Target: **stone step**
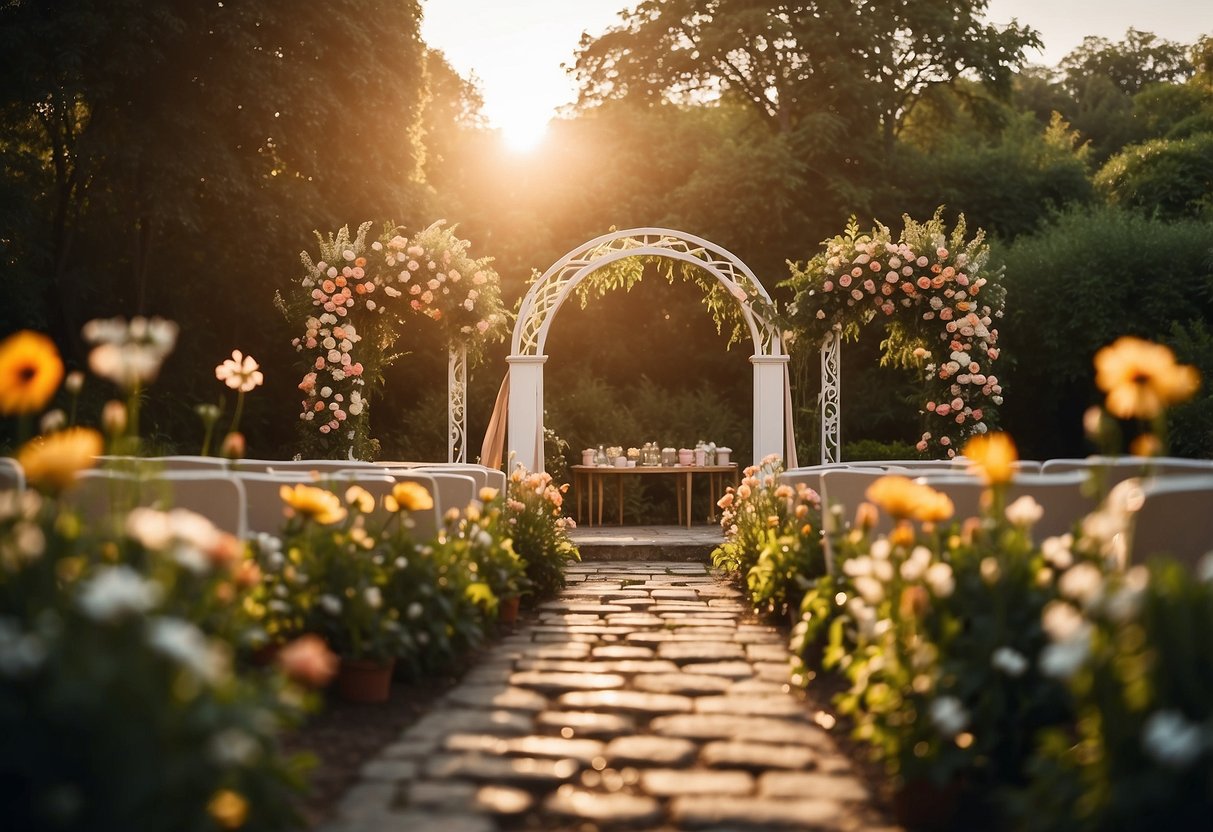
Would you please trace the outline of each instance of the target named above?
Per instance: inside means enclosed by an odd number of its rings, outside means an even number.
[[[572,541],[577,544],[583,561],[591,562],[612,561],[655,561],[709,563],[711,552],[723,542],[723,535],[718,525],[699,524],[688,528],[680,526],[580,526],[571,533]]]
[[[636,545],[625,548],[607,544],[579,544],[579,551],[583,562],[621,561],[659,561],[709,563],[711,552],[716,546],[665,544],[655,544]]]

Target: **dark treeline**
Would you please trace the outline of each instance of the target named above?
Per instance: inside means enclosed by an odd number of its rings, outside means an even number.
[[[9,290],[0,333],[26,326],[50,332],[73,367],[84,366],[80,325],[97,316],[157,314],[180,322],[181,343],[150,395],[149,414],[163,448],[195,453],[202,434],[191,407],[223,393],[210,372],[233,347],[255,354],[266,370],[267,386],[249,396],[244,423],[252,456],[291,455],[299,374],[289,340],[299,333],[273,307],[274,290],[290,291],[314,231],[387,218],[411,229],[444,217],[497,265],[508,305],[520,298],[533,271],[611,227],[668,226],[712,239],[746,260],[770,291],[852,216],[896,227],[903,212],[924,220],[940,205],[988,231],[1009,292],[1003,330],[1004,423],[1028,456],[1082,453],[1081,413],[1093,400],[1089,361],[1097,348],[1122,332],[1160,339],[1213,375],[1213,38],[1178,45],[1131,29],[1119,43],[1090,37],[1053,69],[1025,64],[1037,35],[1026,27],[988,25],[983,0],[824,0],[802,3],[653,0],[600,37],[586,37],[570,62],[583,94],[532,156],[510,153],[479,116],[479,93],[421,40],[416,0],[337,0],[319,5],[267,0],[230,3],[15,0],[0,8],[0,151],[3,155],[0,243]],[[551,426],[572,445],[717,442],[748,455],[751,372],[745,343],[728,352],[690,285],[669,286],[655,276],[631,290],[562,311],[549,342],[548,405]],[[421,319],[398,342],[403,351],[374,407],[375,430],[391,458],[445,455],[445,347]],[[879,331],[845,348],[844,440],[891,444],[918,436],[913,378],[878,366]],[[1177,412],[1172,438],[1176,451],[1213,456],[1213,407],[1207,397]],[[471,435],[482,431],[505,366],[501,345],[472,373]],[[812,456],[817,358],[810,347],[796,367],[801,443]],[[111,394],[90,380],[85,411]]]

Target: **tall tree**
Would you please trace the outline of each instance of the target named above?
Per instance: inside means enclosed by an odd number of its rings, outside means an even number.
[[[581,84],[583,104],[620,96],[708,98],[727,92],[749,102],[772,127],[783,133],[844,129],[854,141],[854,128],[865,124],[879,132],[888,151],[905,119],[925,90],[968,74],[1005,85],[1028,47],[1040,45],[1035,32],[1016,23],[998,27],[983,20],[989,0],[817,0],[792,4],[775,0],[646,0],[623,15],[623,23],[596,39],[584,35],[572,70]]]

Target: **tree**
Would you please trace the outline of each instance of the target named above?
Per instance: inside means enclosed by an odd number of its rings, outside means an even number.
[[[79,327],[93,316],[155,314],[177,319],[182,326],[181,344],[153,391],[177,417],[190,420],[197,395],[188,385],[214,365],[194,366],[200,342],[223,357],[223,344],[254,352],[266,365],[290,363],[289,336],[277,329],[272,289],[296,274],[296,253],[308,245],[311,232],[379,215],[410,222],[423,216],[420,117],[426,85],[417,0],[338,0],[325,4],[301,4],[286,0],[202,4],[189,0],[15,0],[0,7],[0,147],[5,163],[0,176],[6,223],[0,241],[9,276],[23,287],[23,307],[7,306],[0,314],[2,329],[34,324],[49,331],[74,367],[84,363]],[[266,383],[283,385],[283,404],[294,398],[284,373]],[[249,411],[244,424],[256,431],[258,413]],[[289,405],[275,422],[289,425]]]
[[[1082,44],[1066,55],[1060,64],[1065,83],[1076,97],[1081,95],[1084,80],[1094,77],[1105,77],[1126,95],[1135,95],[1150,83],[1181,83],[1192,76],[1195,68],[1186,55],[1187,47],[1178,43],[1161,39],[1151,33],[1129,28],[1123,41],[1112,43],[1105,38],[1094,36],[1085,37]]]
[[[583,105],[615,97],[706,99],[729,94],[748,102],[773,129],[792,134],[834,133],[840,141],[855,142],[855,128],[866,127],[880,134],[886,151],[924,91],[970,73],[992,83],[1006,84],[1027,47],[1040,45],[1035,32],[1017,24],[1001,27],[983,22],[988,0],[816,0],[800,3],[748,0],[647,0],[623,15],[623,24],[594,39],[584,35],[572,70],[581,85]]]

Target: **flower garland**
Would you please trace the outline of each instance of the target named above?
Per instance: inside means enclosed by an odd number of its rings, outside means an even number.
[[[987,267],[989,252],[981,230],[968,242],[963,214],[948,236],[938,210],[930,221],[920,224],[906,216],[901,236],[895,241],[887,227],[881,225],[862,235],[852,218],[844,234],[826,242],[826,249],[801,268],[792,265],[792,278],[784,284],[798,291],[789,316],[810,338],[820,342],[832,330],[855,338],[861,325],[881,316],[888,322],[884,361],[920,368],[924,379],[923,432],[916,446],[920,452],[942,453],[953,458],[966,437],[988,432],[1003,392],[992,366],[1000,354],[994,321],[1003,315],[1004,290]]]
[[[420,313],[440,323],[449,344],[468,348],[475,357],[489,338],[503,338],[508,320],[500,297],[499,279],[488,258],[473,260],[467,255],[468,241],[459,239],[439,220],[409,240],[390,222],[378,238],[367,242],[372,222],[363,223],[352,238],[348,226],[326,237],[317,232],[320,258],[314,261],[306,251],[299,255],[305,272],[289,305],[279,293],[276,303],[288,320],[304,320],[304,334],[291,343],[306,360],[306,369],[298,388],[304,393],[299,416],[303,429],[303,454],[320,456],[347,455],[362,459],[373,458],[378,447],[369,434],[370,387],[382,382],[382,373],[395,357],[389,353],[407,314]]]
[[[500,341],[505,335],[507,319],[501,299],[499,278],[490,266],[491,258],[472,259],[467,252],[469,241],[459,239],[439,220],[415,235],[402,252],[390,252],[387,258],[388,265],[403,266],[396,278],[398,284],[405,287],[411,310],[437,321],[450,344],[478,348],[490,337]]]

